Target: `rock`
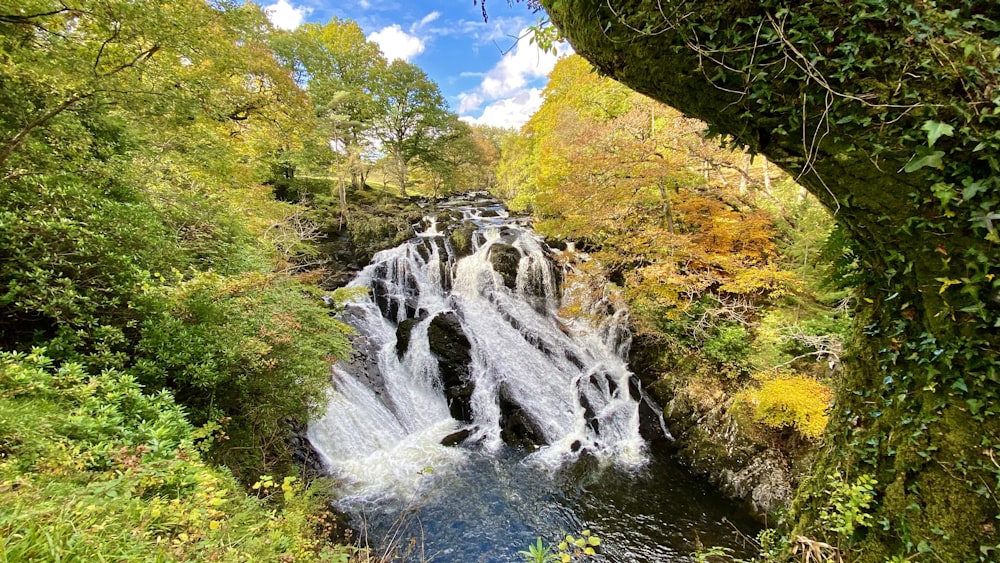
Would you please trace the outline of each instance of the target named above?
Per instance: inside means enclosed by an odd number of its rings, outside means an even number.
[[[471,399],[474,388],[471,376],[471,344],[462,329],[460,321],[454,312],[446,312],[435,316],[429,324],[427,333],[430,350],[437,359],[442,383],[452,417],[459,421],[471,422],[473,418]]]
[[[501,438],[507,446],[525,448],[531,450],[546,443],[539,428],[528,414],[522,407],[512,400],[506,386],[502,384],[499,391],[500,422],[501,432]]]
[[[494,269],[502,278],[505,286],[512,290],[516,289],[516,285],[518,268],[521,258],[521,252],[516,248],[508,244],[496,243],[489,250],[489,258]]]
[[[414,318],[412,319],[406,319],[400,322],[396,331],[396,347],[397,357],[402,358],[409,347],[414,326],[420,322],[423,318]]]
[[[450,235],[450,239],[455,259],[459,259],[472,254],[474,249],[473,238],[476,231],[476,226],[471,223],[465,223],[458,228],[453,230]]]
[[[792,468],[798,459],[806,459],[812,450],[805,444],[783,446],[773,437],[762,436],[754,427],[741,422],[730,410],[730,398],[718,388],[689,384],[683,387],[670,389],[667,394],[660,390],[660,396],[670,396],[663,413],[679,455],[694,472],[705,476],[727,496],[747,501],[758,514],[765,517],[785,509],[789,506],[798,478]]]
[[[471,435],[471,429],[466,428],[445,436],[441,441],[441,445],[448,447],[453,447],[458,445],[465,440]]]
[[[546,238],[545,241],[546,245],[553,249],[562,251],[566,251],[567,247],[566,241],[562,239],[550,238]]]
[[[321,455],[315,449],[306,436],[306,426],[294,418],[286,418],[284,422],[288,430],[286,441],[294,462],[300,469],[300,473],[307,482],[325,474],[327,470],[324,466]]]

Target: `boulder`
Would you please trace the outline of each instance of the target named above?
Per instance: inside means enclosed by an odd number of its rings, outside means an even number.
[[[533,420],[523,408],[512,399],[506,385],[501,384],[499,396],[501,438],[507,446],[524,448],[530,450],[546,443],[540,430]]]
[[[427,333],[430,351],[437,357],[442,384],[452,417],[459,421],[471,422],[473,417],[471,398],[474,387],[471,376],[471,344],[464,333],[458,316],[453,312],[445,312],[434,317],[429,324]]]
[[[496,243],[489,249],[489,258],[493,268],[502,278],[505,286],[512,290],[516,290],[516,285],[518,268],[521,258],[521,252],[516,248],[508,244]]]

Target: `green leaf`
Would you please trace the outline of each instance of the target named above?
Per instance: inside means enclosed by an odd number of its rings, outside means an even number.
[[[949,202],[955,198],[956,194],[953,184],[939,182],[931,186],[932,193],[939,199],[942,204],[946,206]]]
[[[970,411],[972,415],[977,415],[985,404],[983,402],[977,399],[969,399],[966,401],[969,407]]]
[[[928,145],[932,148],[939,137],[943,136],[952,136],[954,131],[953,126],[948,124],[931,120],[927,120],[922,127],[922,130],[927,132]]]
[[[973,180],[970,178],[963,181],[964,188],[962,194],[963,200],[969,200],[979,194],[987,191],[988,189],[983,180]]]
[[[942,159],[945,153],[942,151],[933,151],[928,147],[917,147],[916,153],[904,167],[904,172],[911,173],[925,167],[943,168],[943,164]]]

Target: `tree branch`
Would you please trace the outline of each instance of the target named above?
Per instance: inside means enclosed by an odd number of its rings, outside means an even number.
[[[32,131],[50,120],[62,112],[79,102],[92,96],[93,92],[85,94],[79,94],[70,98],[58,106],[24,126],[20,132],[8,141],[4,142],[3,146],[0,150],[0,166],[3,166],[7,159]]]

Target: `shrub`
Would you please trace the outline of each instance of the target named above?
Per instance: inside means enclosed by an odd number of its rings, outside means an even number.
[[[828,420],[826,412],[833,395],[829,388],[815,379],[797,374],[780,373],[765,378],[759,388],[747,389],[736,396],[735,403],[748,409],[752,419],[758,423],[778,429],[792,428],[811,440],[818,440],[821,436]]]
[[[323,402],[331,361],[348,353],[347,326],[332,318],[318,295],[308,293],[307,288],[284,276],[253,273],[240,276],[222,276],[205,272],[175,286],[150,288],[144,307],[151,309],[142,324],[135,365],[130,371],[152,389],[171,389],[197,426],[213,421],[226,423],[227,442],[218,442],[212,452],[245,482],[251,482],[251,470],[269,472],[284,469],[273,464],[287,462],[284,440],[290,418],[304,423],[312,409]]]
[[[702,348],[704,355],[720,363],[737,363],[743,361],[750,352],[750,340],[749,335],[743,327],[738,325],[724,325],[717,328],[714,333],[704,344]]]
[[[285,479],[281,494],[248,496],[228,472],[204,463],[195,444],[205,433],[191,426],[169,393],[146,394],[130,375],[112,370],[90,374],[78,364],[64,363],[58,367],[39,348],[29,354],[0,351],[0,561],[147,561],[200,560],[239,561],[348,561],[352,549],[326,544],[315,535],[321,499],[315,488],[306,489],[292,479]]]

